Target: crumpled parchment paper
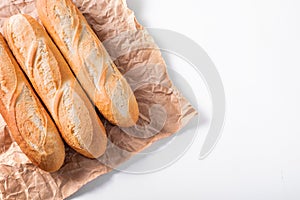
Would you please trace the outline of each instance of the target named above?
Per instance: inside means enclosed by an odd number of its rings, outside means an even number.
[[[0,199],[63,199],[74,193],[85,184],[99,176],[109,172],[116,166],[124,162],[136,153],[144,149],[157,140],[170,136],[182,128],[197,112],[172,84],[167,74],[165,63],[157,46],[149,34],[137,21],[132,11],[128,9],[125,0],[74,0],[74,2],[84,15],[110,54],[119,69],[126,78],[134,91],[139,104],[140,116],[137,126],[131,128],[121,129],[108,123],[103,118],[109,140],[106,153],[98,159],[87,159],[66,146],[66,157],[64,165],[58,172],[48,173],[36,168],[22,152],[10,136],[8,128],[0,115]],[[34,0],[0,0],[0,31],[5,20],[12,15],[19,13],[25,13],[37,18],[37,14]]]

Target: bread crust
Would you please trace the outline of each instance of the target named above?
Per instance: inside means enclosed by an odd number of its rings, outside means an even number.
[[[43,101],[68,145],[78,152],[87,157],[92,158],[96,158],[102,155],[105,151],[107,142],[106,131],[96,112],[94,107],[72,73],[63,57],[42,26],[34,19],[28,15],[20,14],[10,17],[5,26],[5,36],[11,49],[17,60],[33,86],[37,93]]]
[[[54,123],[36,95],[11,53],[2,35],[0,33],[0,112],[9,128],[11,134],[14,139],[33,164],[46,171],[51,172],[57,171],[63,164],[65,156],[65,150],[63,142],[57,129]]]
[[[39,17],[50,35],[68,62],[75,75],[90,98],[105,118],[114,124],[123,127],[127,127],[135,125],[138,119],[139,113],[138,105],[135,97],[129,85],[126,80],[119,71],[113,62],[102,44],[87,22],[85,18],[73,3],[69,0],[37,0],[37,5]]]

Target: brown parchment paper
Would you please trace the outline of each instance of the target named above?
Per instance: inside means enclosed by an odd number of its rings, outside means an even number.
[[[85,158],[66,146],[66,157],[64,165],[58,172],[48,173],[36,168],[21,151],[18,146],[10,136],[8,128],[0,115],[0,199],[63,199],[74,193],[85,184],[99,176],[109,172],[116,166],[124,162],[136,153],[144,149],[157,140],[170,136],[182,128],[192,117],[196,115],[196,111],[172,84],[167,74],[165,63],[157,46],[149,34],[137,21],[132,11],[128,9],[125,0],[74,0],[74,2],[84,15],[100,39],[103,43],[119,69],[126,78],[133,89],[139,104],[140,116],[137,126],[125,129],[121,129],[108,123],[103,119],[110,142],[109,141],[106,152],[99,160]],[[25,13],[37,18],[37,14],[34,0],[0,0],[0,31],[5,20],[12,15],[19,13]]]

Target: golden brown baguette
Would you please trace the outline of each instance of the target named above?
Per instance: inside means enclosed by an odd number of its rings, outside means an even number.
[[[0,112],[6,122],[13,137],[22,150],[33,163],[42,169],[49,172],[57,171],[63,164],[65,156],[65,150],[63,142],[54,123],[44,108],[32,89],[11,53],[2,35],[0,33]]]
[[[10,17],[5,25],[5,36],[11,49],[17,60],[29,79],[37,93],[40,97],[48,109],[60,131],[65,141],[74,149],[78,152],[90,158],[96,158],[103,154],[106,148],[107,141],[105,129],[96,112],[95,109],[72,73],[63,57],[42,26],[36,20],[29,16],[20,14]]]
[[[50,35],[68,62],[72,70],[75,74],[82,86],[104,117],[114,124],[119,126],[126,127],[133,126],[138,119],[139,112],[136,99],[129,85],[126,80],[119,71],[111,59],[104,47],[91,28],[84,17],[73,3],[69,0],[37,0],[37,5],[39,17]]]

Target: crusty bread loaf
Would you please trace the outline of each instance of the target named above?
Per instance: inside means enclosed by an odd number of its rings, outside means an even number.
[[[107,141],[105,129],[96,112],[92,104],[72,73],[68,65],[51,39],[41,25],[34,19],[27,15],[18,14],[13,16],[6,22],[4,30],[7,41],[11,49],[17,60],[29,79],[37,93],[40,97],[46,106],[59,129],[65,141],[74,149],[78,152],[90,158],[97,158],[105,152]]]
[[[63,142],[55,125],[37,97],[11,53],[2,35],[0,33],[0,112],[6,122],[13,137],[22,150],[32,162],[34,164],[46,171],[52,172],[58,170],[63,164],[65,156],[65,150]]]
[[[139,112],[137,103],[134,95],[129,85],[126,80],[119,71],[111,59],[104,47],[95,34],[83,16],[74,4],[69,0],[37,0],[37,5],[39,17],[50,35],[68,62],[73,72],[74,72],[82,86],[104,117],[114,124],[119,126],[126,127],[134,125],[138,118]]]

